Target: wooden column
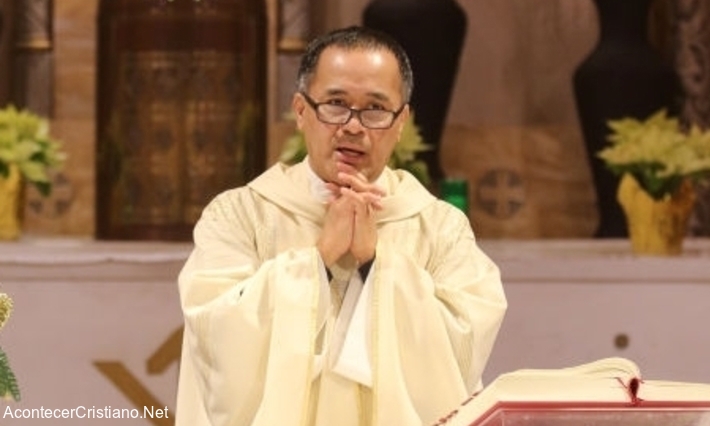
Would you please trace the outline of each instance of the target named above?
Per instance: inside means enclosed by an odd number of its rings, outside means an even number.
[[[12,25],[14,21],[12,18],[12,2],[9,0],[0,0],[0,106],[4,106],[10,99],[12,67],[11,43],[12,29]]]
[[[689,125],[694,124],[706,129],[710,127],[710,26],[706,25],[710,17],[710,3],[705,0],[675,0],[674,7],[674,17],[677,24],[677,48],[675,62],[684,93],[682,112],[682,119]],[[710,236],[710,180],[706,180],[697,185],[698,197],[690,228],[694,235]]]
[[[19,108],[26,108],[40,115],[51,118],[53,114],[53,29],[52,20],[53,0],[19,0],[14,3],[13,19],[14,33],[14,68],[12,86],[12,100]]]

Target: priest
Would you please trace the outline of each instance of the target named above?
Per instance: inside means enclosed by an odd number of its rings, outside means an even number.
[[[185,326],[176,415],[176,426],[411,426],[432,424],[482,387],[481,378],[507,307],[498,267],[478,246],[466,214],[434,196],[409,173],[386,167],[410,111],[408,103],[414,83],[411,68],[404,50],[387,35],[363,27],[349,27],[323,35],[309,44],[300,64],[292,106],[298,128],[304,133],[308,154],[304,161],[293,166],[277,164],[246,185],[220,194],[206,206],[194,230],[194,249],[179,276],[179,286]]]

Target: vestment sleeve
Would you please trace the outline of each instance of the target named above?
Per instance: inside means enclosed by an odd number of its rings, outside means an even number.
[[[246,227],[238,209],[227,208],[219,198],[206,208],[194,231],[195,246],[178,279],[185,324],[178,398],[177,426],[189,426],[250,424],[255,426],[277,424],[270,416],[283,412],[302,413],[307,405],[317,334],[326,316],[327,305],[319,296],[327,285],[324,267],[315,248],[294,249],[279,254],[273,259],[259,261],[250,225]]]
[[[476,241],[468,219],[455,210],[450,213],[457,218],[450,221],[451,229],[442,231],[456,237],[440,246],[431,274],[434,285],[434,294],[439,303],[439,309],[451,342],[452,351],[455,353],[469,392],[479,390],[482,386],[481,377],[491,352],[507,308],[507,303],[498,266],[481,250]]]
[[[373,317],[375,336],[373,343],[373,356],[376,372],[374,385],[382,395],[408,395],[408,397],[380,403],[400,406],[400,414],[408,405],[426,407],[428,412],[417,412],[420,419],[434,419],[453,408],[470,394],[481,387],[482,372],[490,354],[507,306],[498,268],[477,246],[467,218],[453,209],[443,208],[440,219],[428,224],[438,232],[426,265],[401,249],[402,245],[389,244],[395,238],[382,238],[378,239],[377,256],[371,274],[373,289]],[[426,397],[427,404],[418,403]]]

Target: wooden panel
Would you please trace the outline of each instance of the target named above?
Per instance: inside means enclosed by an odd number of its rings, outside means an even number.
[[[584,154],[580,150],[578,128],[571,126],[534,126],[448,126],[444,133],[441,150],[442,166],[449,176],[462,177],[469,181],[469,216],[477,235],[484,238],[538,238],[589,237],[593,232],[597,220],[595,197],[589,182],[589,171],[584,160]]]

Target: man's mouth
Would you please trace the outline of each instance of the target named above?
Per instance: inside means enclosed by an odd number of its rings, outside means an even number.
[[[364,152],[353,149],[347,148],[336,148],[336,152],[341,155],[339,155],[341,161],[348,162],[348,163],[353,162],[357,162],[365,155]]]

